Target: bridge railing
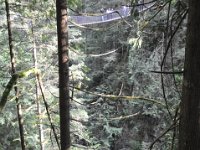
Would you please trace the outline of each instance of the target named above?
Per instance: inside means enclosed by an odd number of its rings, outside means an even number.
[[[108,11],[104,14],[97,16],[70,16],[71,21],[75,22],[74,23],[82,25],[93,24],[106,22],[118,19],[122,18],[120,17],[125,17],[130,16],[130,11],[132,10],[128,7],[123,6],[123,8],[122,9],[114,10],[110,10]]]
[[[131,15],[131,11],[132,7],[122,6],[122,8],[121,9],[113,10],[110,9],[106,11],[107,12],[101,15],[95,16],[70,16],[69,19],[76,24],[83,25],[95,24],[108,22],[111,21],[116,20],[127,17]],[[154,5],[155,3],[155,2],[153,3],[148,3],[150,4],[135,6],[137,7],[133,8],[139,12],[142,12],[148,9]],[[75,26],[71,24],[70,24],[69,26]]]

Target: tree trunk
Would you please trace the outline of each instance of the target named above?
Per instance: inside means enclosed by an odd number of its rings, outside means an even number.
[[[9,5],[9,1],[7,0],[5,0],[6,12],[7,18],[8,34],[9,45],[10,55],[11,66],[12,70],[12,74],[15,74],[16,73],[15,62],[15,57],[13,47],[13,42],[11,28],[10,11]],[[22,115],[21,104],[19,102],[18,95],[19,91],[17,87],[17,86],[13,89],[15,89],[15,93],[16,97],[15,100],[16,100],[17,112],[18,121],[20,137],[21,147],[22,150],[25,150],[25,142],[24,133],[23,120]]]
[[[42,113],[40,101],[39,96],[39,88],[38,84],[37,75],[35,75],[35,99],[37,108],[38,122],[38,129],[40,145],[40,150],[44,150],[44,137],[43,130],[42,119],[41,115]],[[34,33],[33,25],[31,21],[31,27],[33,42],[33,64],[36,70],[38,67],[37,52],[36,43],[36,39]]]
[[[60,132],[61,146],[61,150],[66,150],[70,149],[70,113],[69,109],[70,105],[69,103],[70,99],[69,94],[69,68],[68,61],[69,63],[68,50],[68,39],[67,20],[67,4],[66,0],[58,0],[56,1],[57,23],[58,45],[59,65],[59,96],[60,116]]]
[[[200,40],[199,42],[200,34],[200,1],[198,0],[190,0],[189,3],[189,12],[188,21],[187,38],[186,42],[185,61],[184,73],[183,88],[183,95],[181,103],[180,121],[179,136],[179,150],[199,150],[200,148]]]

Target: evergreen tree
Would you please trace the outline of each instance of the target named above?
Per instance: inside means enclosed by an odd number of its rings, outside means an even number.
[[[67,5],[65,0],[57,0],[56,2],[57,22],[57,28],[58,42],[58,46],[59,66],[59,96],[60,116],[60,128],[61,146],[61,150],[68,150],[70,147],[70,130],[69,132],[70,124],[69,103],[70,99],[69,94],[69,66],[68,61],[69,63],[68,50],[68,40],[67,21]]]
[[[200,34],[200,8],[199,10],[200,5],[200,1],[198,0],[190,0],[189,3],[189,11],[187,33],[186,47],[185,56],[185,60],[184,75],[182,97],[181,106],[180,125],[179,146],[179,150],[195,150],[200,149],[200,44],[199,40]]]

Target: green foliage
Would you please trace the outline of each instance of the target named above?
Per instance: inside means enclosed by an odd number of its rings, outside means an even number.
[[[136,38],[132,38],[129,40],[129,44],[134,46],[132,47],[136,49],[138,48],[141,48],[142,44],[142,41],[140,37]]]
[[[113,135],[117,136],[121,134],[122,130],[122,128],[119,128],[110,126],[108,122],[106,122],[105,126],[104,124],[104,129],[106,133],[107,135],[108,133],[108,138],[107,136],[108,140],[110,138],[111,140]]]
[[[39,74],[40,71],[38,69],[34,68],[31,68],[33,69],[29,69],[24,71],[18,72],[20,73],[13,74],[10,80],[6,86],[0,101],[0,112],[2,111],[5,106],[6,103],[10,92],[12,89],[14,85],[15,84],[16,84],[18,78],[22,78],[27,77],[31,74],[33,73],[36,74],[34,75]]]
[[[35,38],[38,60],[38,68],[42,69],[45,73],[47,69],[49,74],[44,74],[43,79],[47,80],[53,75],[57,74],[55,71],[56,65],[54,61],[58,59],[52,57],[56,50],[56,26],[54,18],[55,18],[55,4],[52,0],[44,1],[19,1],[9,1],[13,4],[10,5],[11,15],[11,22],[13,41],[14,50],[16,58],[16,69],[20,76],[20,77],[29,76],[29,74],[34,72],[33,70],[26,72],[19,72],[22,70],[26,70],[33,67],[33,52],[34,44],[33,42]],[[23,109],[23,117],[25,124],[24,123],[26,133],[25,138],[27,145],[27,149],[39,149],[38,130],[36,126],[38,122],[38,119],[36,114],[35,93],[35,80],[31,77],[25,79],[20,79],[17,85],[20,92],[19,95],[19,101],[22,105]],[[1,132],[1,137],[5,137],[0,142],[3,143],[3,149],[19,149],[20,145],[17,121],[16,108],[16,102],[12,100],[15,98],[13,89],[7,98],[11,100],[7,103],[4,113],[1,113],[1,119],[0,130],[6,132]],[[5,8],[4,5],[0,5],[1,12],[0,35],[1,54],[0,65],[1,69],[0,73],[1,81],[0,79],[1,87],[1,96],[10,78],[10,59],[8,45],[8,41],[5,12]],[[48,137],[49,131],[49,127],[45,117],[43,119],[45,125],[44,127],[45,133]],[[47,98],[52,101],[55,98],[47,92],[48,94]],[[50,140],[45,140],[46,146],[48,150]],[[43,116],[45,116],[44,106],[42,106]],[[50,68],[48,68],[49,63],[54,65]],[[52,108],[57,109],[55,102]],[[45,38],[41,39],[43,34]],[[0,2],[4,4],[4,0]],[[32,31],[32,27],[33,29],[33,34]],[[57,126],[58,119],[56,124]]]
[[[68,0],[68,3],[69,7],[76,7],[81,5],[81,0]]]
[[[18,75],[14,74],[16,75],[13,75],[12,77],[6,86],[6,87],[1,98],[0,105],[0,113],[2,111],[7,101],[9,94],[12,89],[12,88],[16,82],[18,78]]]
[[[165,108],[138,100],[129,102],[120,97],[113,102],[108,98],[102,98],[96,95],[92,95],[72,88],[74,87],[102,94],[129,96],[141,96],[157,100],[164,104],[159,74],[155,74],[148,72],[151,70],[160,70],[160,66],[163,50],[163,34],[166,28],[164,23],[166,16],[167,8],[166,8],[154,18],[150,22],[146,21],[154,15],[156,10],[148,11],[141,14],[137,18],[131,17],[126,19],[134,27],[132,28],[122,21],[111,22],[106,24],[90,25],[91,28],[99,28],[102,30],[86,30],[73,27],[69,29],[70,58],[72,63],[70,67],[70,85],[71,95],[73,99],[71,102],[71,128],[73,149],[111,149],[112,145],[122,149],[127,148],[138,150],[143,149],[147,149],[153,138],[161,134],[163,130],[170,124],[167,113]],[[52,119],[57,131],[59,131],[58,95],[57,41],[55,16],[55,4],[53,0],[37,1],[28,1],[18,0],[12,1],[11,10],[12,13],[11,18],[14,49],[16,57],[16,66],[17,72],[20,72],[20,76],[27,76],[33,71],[23,72],[19,71],[34,67],[33,56],[33,48],[37,50],[38,67],[43,74],[42,79],[44,82],[45,96],[48,101],[49,109],[52,115]],[[36,113],[35,94],[35,79],[30,76],[25,79],[20,79],[17,85],[20,91],[19,100],[22,105],[26,136],[27,149],[40,149],[37,126],[39,117]],[[16,104],[13,100],[14,94],[12,90],[6,98],[11,100],[7,104],[0,118],[0,136],[6,138],[0,139],[2,149],[19,149],[20,145],[18,134],[17,120],[15,108]],[[10,73],[10,59],[8,47],[7,32],[5,14],[4,1],[0,0],[0,14],[1,19],[0,26],[0,76],[1,96],[11,76]],[[69,0],[68,4],[70,8],[80,11],[99,13],[101,8],[113,8],[114,6],[118,8],[123,4],[130,4],[130,1],[110,0],[112,1],[92,1],[86,0],[84,3],[79,0]],[[178,36],[174,38],[174,70],[180,70],[183,68],[184,47],[183,42],[184,33],[178,32]],[[56,149],[55,141],[51,135],[49,124],[43,104],[41,105],[42,113],[41,115],[45,141],[45,150]],[[178,103],[178,95],[170,77],[165,75],[164,80],[166,84],[166,94],[172,111]],[[172,134],[168,133],[155,148],[160,149],[162,143],[166,143],[164,149],[168,149],[170,145]],[[182,81],[182,75],[174,75],[179,89]],[[167,70],[171,70],[169,63],[165,66]],[[117,50],[107,55],[101,55],[114,50]],[[39,101],[43,100],[39,91]],[[174,11],[174,5],[172,5],[172,11]],[[166,60],[169,62],[170,58]]]
[[[140,141],[130,141],[131,145],[134,147],[133,150],[142,150],[142,146]]]

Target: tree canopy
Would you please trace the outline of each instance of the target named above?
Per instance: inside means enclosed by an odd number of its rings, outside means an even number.
[[[119,150],[126,149],[136,150],[153,149],[157,150],[176,149],[183,149],[184,145],[179,140],[189,145],[194,144],[194,149],[198,147],[199,132],[198,125],[198,110],[199,102],[198,98],[199,82],[198,78],[199,74],[198,33],[198,11],[196,7],[200,2],[193,0],[188,4],[186,1],[174,0],[112,0],[108,1],[104,0],[99,1],[93,0],[49,0],[41,1],[35,0],[31,1],[23,0],[0,0],[0,52],[0,84],[1,88],[0,95],[0,137],[0,149],[66,150],[70,147],[75,150],[90,149],[104,149]],[[128,8],[128,14],[112,20],[89,24],[81,24],[72,19],[82,19],[86,22],[104,17],[116,18],[112,11],[122,15],[123,8]],[[193,135],[195,135],[193,140],[188,139]],[[146,11],[138,11],[138,7]],[[150,8],[146,5],[153,3]],[[185,130],[189,132],[180,132]],[[188,12],[189,16],[187,21]]]

